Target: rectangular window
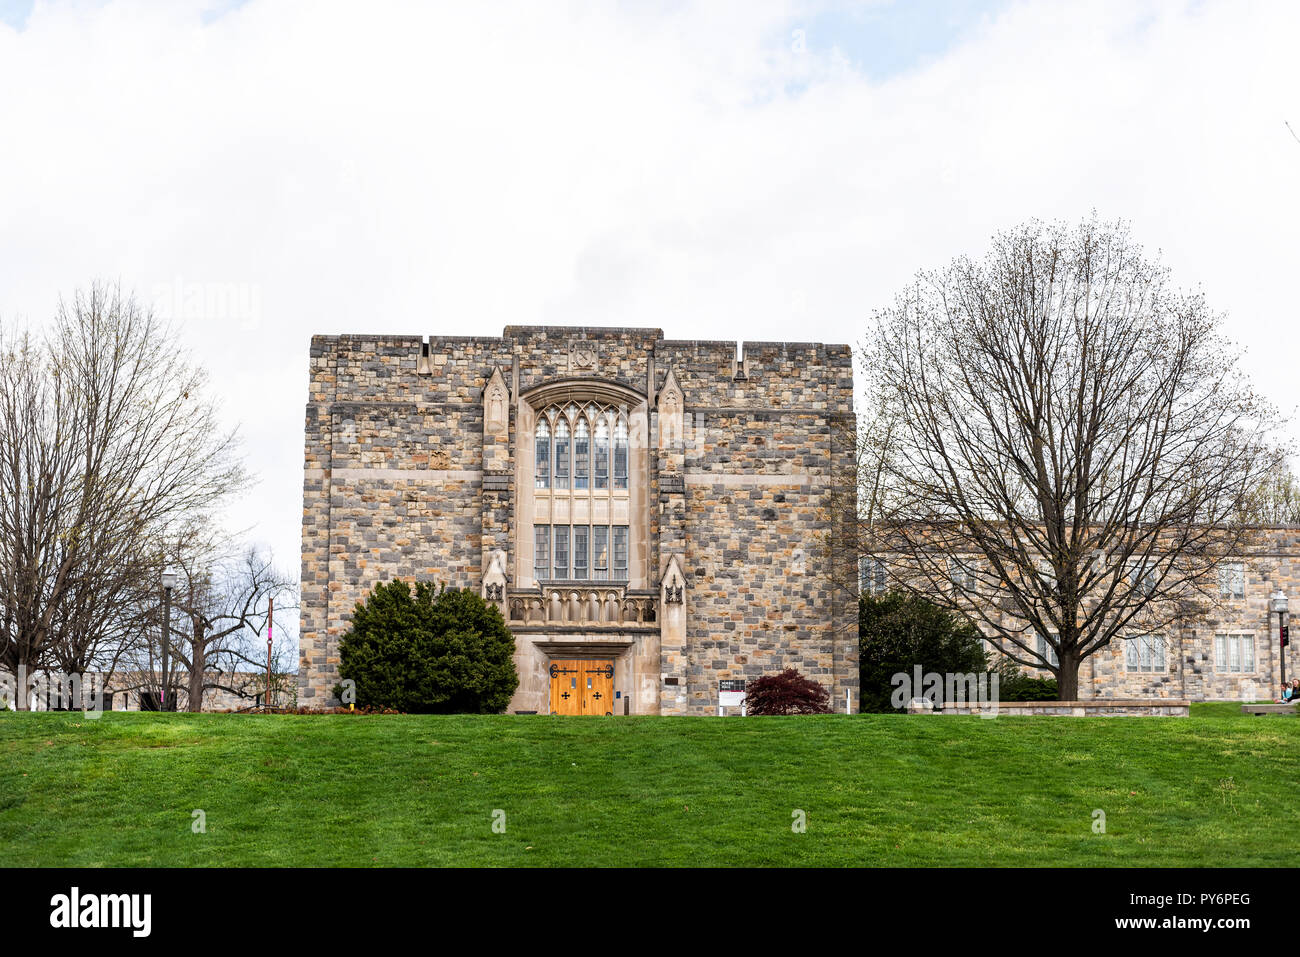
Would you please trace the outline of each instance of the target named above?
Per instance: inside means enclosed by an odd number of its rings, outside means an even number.
[[[593,579],[600,581],[609,580],[609,526],[593,526],[592,530],[593,538],[592,546],[593,556]]]
[[[883,595],[887,589],[887,583],[886,566],[884,560],[873,556],[868,556],[860,559],[859,573],[860,577],[860,591],[875,596]]]
[[[1167,670],[1167,656],[1165,640],[1163,636],[1148,636],[1143,639],[1144,643],[1144,655],[1143,660],[1144,670],[1162,673]]]
[[[1214,639],[1215,659],[1215,671],[1223,673],[1254,673],[1256,669],[1255,658],[1255,641],[1253,633],[1232,633],[1230,634],[1216,634]]]
[[[1125,669],[1131,672],[1162,673],[1167,670],[1167,655],[1165,639],[1161,636],[1142,636],[1125,639]]]
[[[1124,644],[1125,654],[1125,664],[1126,670],[1135,672],[1140,670],[1141,656],[1141,650],[1139,644],[1139,639],[1127,639]]]
[[[628,526],[613,526],[614,580],[621,581],[628,581]]]
[[[534,546],[535,550],[534,565],[534,574],[536,579],[543,580],[548,579],[550,564],[550,526],[544,525],[539,525],[534,527],[535,537]]]
[[[589,526],[573,526],[573,547],[574,579],[585,580],[589,578],[589,539],[590,531]]]
[[[569,540],[570,526],[554,526],[554,579],[567,579],[569,575]]]
[[[977,592],[977,579],[974,566],[974,559],[970,558],[961,559],[951,556],[948,560],[949,578],[955,589],[963,593],[972,594]]]
[[[1042,635],[1035,633],[1037,655],[1049,662],[1053,666],[1059,666],[1059,658],[1057,652]],[[1057,637],[1053,634],[1053,638]]]
[[[1220,565],[1217,570],[1218,576],[1219,596],[1223,599],[1244,598],[1244,562],[1228,562]]]
[[[1137,562],[1131,562],[1127,569],[1127,576],[1132,589],[1132,593],[1141,596],[1150,596],[1156,589],[1156,572],[1154,568],[1148,568]]]

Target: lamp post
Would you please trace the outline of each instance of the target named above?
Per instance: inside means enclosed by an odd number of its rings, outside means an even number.
[[[1279,644],[1278,648],[1280,667],[1280,677],[1283,690],[1286,686],[1286,673],[1285,669],[1286,645],[1282,636],[1286,633],[1288,617],[1288,598],[1280,588],[1270,597],[1270,612],[1277,612],[1279,625],[1278,630]]]
[[[269,598],[269,605],[267,627],[267,668],[266,701],[265,699],[266,710],[269,711],[271,706],[271,665],[272,643],[273,617],[273,598]]]
[[[161,582],[163,594],[163,620],[161,653],[162,675],[162,688],[160,700],[160,710],[168,710],[167,693],[169,682],[170,607],[172,590],[175,586],[177,575],[169,568],[164,570],[161,576]]]

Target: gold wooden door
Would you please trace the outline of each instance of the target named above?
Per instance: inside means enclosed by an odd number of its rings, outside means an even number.
[[[614,670],[612,661],[598,660],[583,661],[583,673],[580,685],[584,693],[582,714],[590,715],[609,715],[613,713],[613,678]]]
[[[561,715],[581,715],[582,692],[580,688],[581,666],[584,662],[572,660],[555,660],[549,665],[550,683],[550,709],[552,714]]]
[[[551,714],[560,715],[610,715],[614,712],[613,691],[614,667],[610,660],[553,660],[549,666]]]

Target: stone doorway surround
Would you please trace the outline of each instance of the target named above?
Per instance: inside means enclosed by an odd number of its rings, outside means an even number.
[[[579,639],[571,636],[521,634],[516,636],[517,645],[527,654],[516,656],[522,683],[511,708],[546,714],[552,712],[552,666],[573,667],[572,662],[596,662],[614,669],[608,685],[609,711],[614,715],[646,713],[646,709],[637,707],[635,696],[636,668],[635,639],[628,637],[591,638]]]

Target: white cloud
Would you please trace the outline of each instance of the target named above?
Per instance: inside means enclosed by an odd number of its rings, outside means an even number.
[[[981,250],[989,233],[1027,217],[1125,216],[1148,247],[1162,249],[1182,284],[1199,284],[1228,315],[1259,383],[1285,407],[1300,402],[1287,342],[1295,311],[1289,294],[1300,227],[1300,149],[1282,123],[1300,127],[1299,67],[1287,44],[1300,33],[1300,8],[1293,4],[1015,4],[973,27],[946,53],[880,82],[837,41],[811,29],[801,53],[792,34],[818,10],[780,3],[682,4],[660,14],[638,5],[343,3],[254,0],[231,10],[229,3],[38,3],[21,31],[0,27],[0,316],[48,317],[58,296],[95,277],[119,278],[146,300],[193,288],[232,292],[225,307],[181,309],[187,343],[211,370],[230,417],[241,421],[262,486],[231,513],[292,568],[297,560],[307,343],[312,332],[497,333],[506,323],[657,325],[671,338],[860,340],[867,316],[918,269]]]

